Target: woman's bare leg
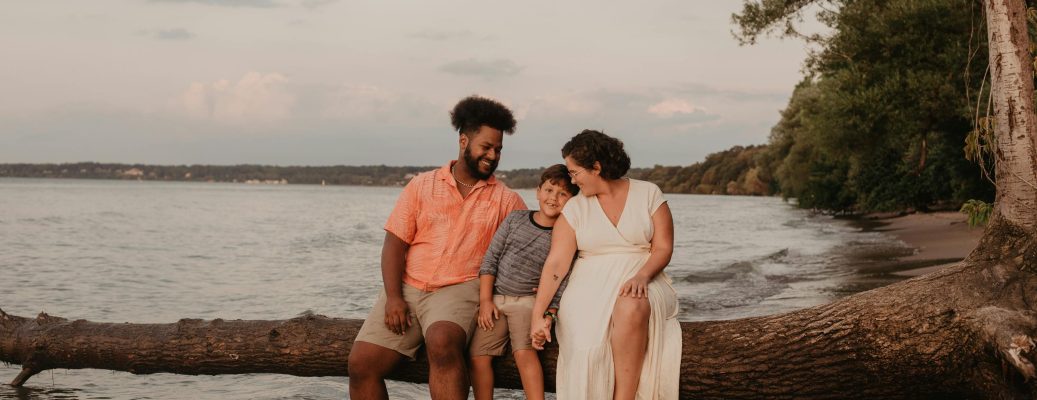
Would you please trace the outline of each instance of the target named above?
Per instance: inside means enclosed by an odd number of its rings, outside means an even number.
[[[644,298],[619,297],[616,301],[611,320],[611,343],[615,373],[614,400],[634,400],[637,391],[648,340],[648,323],[651,311],[649,300]]]

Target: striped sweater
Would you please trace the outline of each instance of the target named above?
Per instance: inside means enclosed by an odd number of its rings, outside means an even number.
[[[494,293],[512,296],[527,296],[535,294],[535,290],[538,286],[542,270],[550,248],[552,228],[538,225],[533,218],[534,210],[521,210],[511,212],[499,226],[483,259],[479,275],[495,275]],[[548,308],[557,308],[559,300],[567,284],[568,275],[561,283]]]

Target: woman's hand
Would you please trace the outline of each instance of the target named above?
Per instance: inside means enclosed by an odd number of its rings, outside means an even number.
[[[487,331],[493,329],[495,320],[499,319],[499,311],[493,301],[487,301],[483,300],[480,303],[477,321],[479,327]]]
[[[647,287],[650,280],[648,277],[641,274],[637,274],[622,285],[619,294],[621,296],[637,298],[647,298]]]
[[[551,341],[551,328],[553,324],[553,318],[541,316],[535,316],[531,322],[531,329],[530,333],[532,341],[532,346],[537,350],[544,350],[544,344]]]

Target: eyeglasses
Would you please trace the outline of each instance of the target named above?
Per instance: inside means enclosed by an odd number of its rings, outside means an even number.
[[[571,177],[569,178],[574,178],[579,174],[584,171],[586,170],[582,169],[580,170],[568,170],[568,175]]]

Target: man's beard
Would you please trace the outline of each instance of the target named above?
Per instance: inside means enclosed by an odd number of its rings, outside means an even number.
[[[463,156],[464,161],[471,175],[479,180],[485,180],[489,178],[496,169],[498,164],[496,160],[489,160],[490,164],[490,169],[489,173],[483,173],[480,168],[479,159],[474,159],[470,151],[470,147],[466,147]]]

